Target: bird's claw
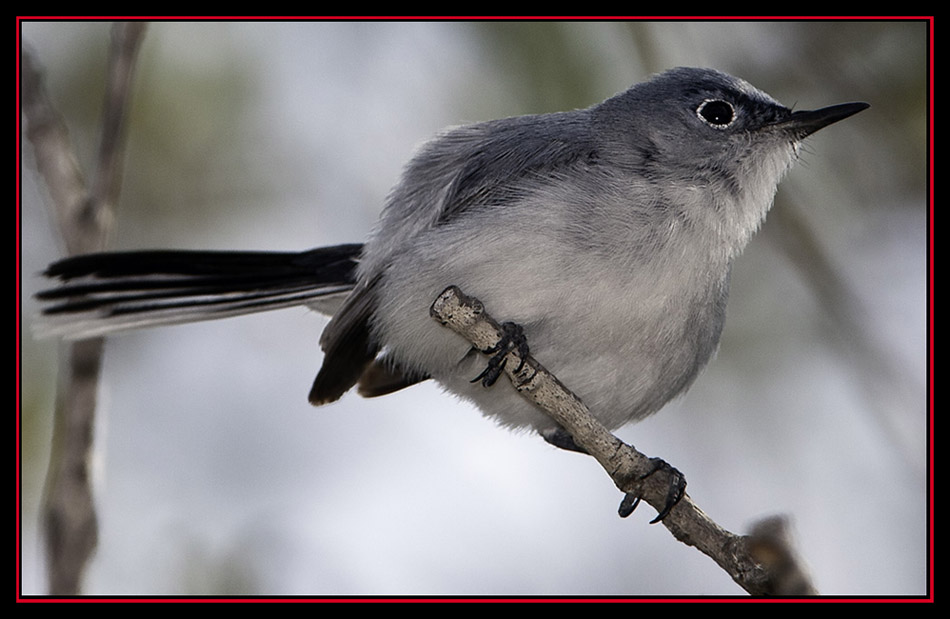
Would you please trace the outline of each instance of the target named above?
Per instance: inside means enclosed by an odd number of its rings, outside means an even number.
[[[685,493],[686,481],[683,474],[660,458],[650,458],[652,466],[650,470],[640,477],[641,481],[662,470],[669,474],[669,485],[665,504],[656,517],[649,524],[654,524],[663,520],[683,497]],[[624,518],[630,515],[640,503],[641,497],[639,493],[626,493],[618,510],[619,515]]]
[[[495,346],[482,351],[487,354],[493,354],[484,370],[470,382],[475,383],[481,381],[484,387],[491,387],[501,375],[507,364],[507,354],[513,350],[517,350],[520,360],[516,373],[522,370],[529,352],[527,340],[520,325],[512,322],[506,322],[501,324],[504,334]]]

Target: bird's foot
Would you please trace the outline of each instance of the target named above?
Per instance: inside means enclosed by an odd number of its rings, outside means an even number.
[[[501,326],[504,332],[503,336],[496,345],[483,351],[486,354],[494,354],[489,360],[486,368],[470,382],[474,383],[480,381],[484,387],[491,387],[501,375],[507,363],[507,354],[516,349],[520,358],[520,363],[515,372],[520,372],[524,365],[529,352],[527,340],[520,325],[512,322],[504,322]]]
[[[661,471],[666,472],[669,476],[669,484],[665,504],[656,517],[649,524],[654,524],[663,520],[677,503],[681,500],[685,493],[686,481],[683,474],[660,458],[650,458],[652,465],[651,470],[640,477],[641,481]],[[638,505],[641,499],[640,493],[626,493],[618,510],[619,515],[624,518],[630,515]]]

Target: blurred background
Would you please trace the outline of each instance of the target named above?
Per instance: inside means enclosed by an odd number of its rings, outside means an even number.
[[[848,595],[924,594],[927,586],[927,24],[923,22],[704,22],[153,23],[146,33],[136,77],[123,188],[112,248],[298,249],[365,239],[403,165],[422,141],[446,125],[589,106],[661,70],[680,65],[714,67],[744,78],[789,106],[804,110],[852,100],[869,101],[872,109],[809,138],[801,160],[783,182],[769,219],[735,267],[727,322],[718,357],[685,397],[619,435],[650,456],[661,456],[685,473],[692,498],[719,524],[738,533],[762,516],[788,515],[797,545],[822,593]],[[106,345],[94,458],[100,544],[85,579],[84,593],[101,595],[262,594],[373,595],[662,595],[743,593],[712,561],[648,522],[656,513],[646,505],[625,521],[615,515],[621,495],[592,459],[556,450],[534,436],[508,433],[428,383],[376,401],[351,395],[326,408],[311,408],[305,398],[321,359],[318,341],[324,320],[302,308],[124,335]],[[46,592],[38,513],[48,458],[59,344],[30,335],[40,271],[62,253],[28,144],[24,144],[22,220],[22,593]],[[46,69],[46,85],[70,127],[78,155],[88,174],[95,156],[109,23],[35,22],[22,24],[22,39]]]

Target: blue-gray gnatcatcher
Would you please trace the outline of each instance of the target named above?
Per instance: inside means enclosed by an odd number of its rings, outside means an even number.
[[[450,129],[425,145],[411,161],[389,197],[377,228],[366,244],[348,244],[297,253],[153,251],[97,254],[68,258],[50,266],[45,274],[59,284],[40,293],[49,332],[76,339],[118,330],[223,317],[302,304],[333,316],[320,341],[326,356],[308,397],[314,405],[334,401],[354,386],[365,396],[383,395],[429,378],[475,404],[504,426],[535,429],[553,442],[559,431],[552,420],[503,381],[489,389],[471,379],[481,374],[486,362],[463,338],[431,321],[428,308],[440,291],[453,284],[484,302],[494,315],[520,325],[533,355],[577,395],[606,427],[613,429],[651,414],[689,387],[716,349],[723,324],[731,265],[765,217],[782,176],[794,161],[803,137],[869,107],[864,102],[793,112],[745,82],[715,70],[678,68],[659,75],[586,110],[503,119]]]

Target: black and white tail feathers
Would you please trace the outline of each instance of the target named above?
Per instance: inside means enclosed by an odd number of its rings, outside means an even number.
[[[36,296],[43,303],[40,333],[74,339],[97,336],[123,330],[220,318],[300,305],[307,305],[331,315],[355,284],[355,272],[362,244],[347,244],[297,252],[160,251],[111,252],[70,257],[50,265],[43,275],[58,282],[58,286],[39,292]]]

